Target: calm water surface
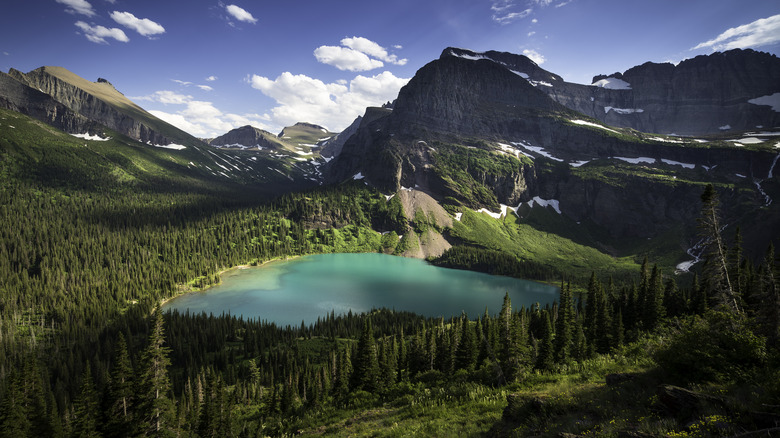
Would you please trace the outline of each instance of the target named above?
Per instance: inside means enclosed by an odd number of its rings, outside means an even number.
[[[458,316],[465,310],[472,318],[481,315],[487,307],[492,315],[500,310],[505,292],[509,294],[514,308],[539,302],[543,305],[558,298],[558,288],[534,282],[467,271],[440,268],[428,264],[421,260],[377,254],[325,254],[308,256],[286,261],[272,262],[259,267],[233,270],[222,275],[222,283],[203,292],[184,295],[168,302],[162,309],[219,314],[224,313],[274,322],[280,325],[299,325],[302,320],[308,324],[333,311],[337,314],[362,312],[381,307],[392,309],[411,311],[428,316]]]

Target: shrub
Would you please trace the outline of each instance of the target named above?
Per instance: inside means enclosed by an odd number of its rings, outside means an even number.
[[[747,318],[742,315],[719,311],[711,311],[703,316],[693,316],[677,328],[673,328],[669,341],[657,351],[654,358],[660,367],[671,376],[685,383],[699,382],[742,381],[749,377],[757,368],[766,362],[767,354],[764,338],[756,335],[749,327]]]

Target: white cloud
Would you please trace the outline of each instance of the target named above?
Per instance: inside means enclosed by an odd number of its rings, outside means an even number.
[[[339,131],[348,126],[358,115],[363,115],[367,106],[376,106],[395,99],[401,87],[407,83],[409,79],[395,77],[391,72],[386,71],[371,77],[358,75],[347,84],[339,82],[329,83],[303,75],[294,75],[288,71],[273,80],[257,75],[253,75],[247,79],[251,86],[277,101],[278,105],[272,109],[270,118],[273,123],[279,127],[287,126],[300,121],[305,121],[325,126],[332,130]]]
[[[535,18],[531,20],[533,24],[534,24],[538,23],[538,19]]]
[[[121,42],[128,42],[129,39],[121,29],[115,28],[107,28],[103,26],[92,26],[82,21],[79,21],[74,24],[80,29],[81,29],[88,40],[95,43],[108,44],[105,38],[112,38]]]
[[[728,29],[713,39],[699,44],[690,50],[695,50],[703,48],[710,48],[715,51],[729,50],[739,48],[758,47],[780,42],[780,14],[757,20],[751,23]]]
[[[521,53],[539,65],[543,64],[546,60],[543,55],[534,50],[526,49]]]
[[[530,8],[529,8],[519,12],[511,12],[503,14],[494,14],[492,19],[500,24],[508,24],[518,19],[527,17],[529,15],[534,11]]]
[[[206,85],[198,85],[196,86],[202,90],[207,91],[211,91],[214,89],[210,86]]]
[[[226,11],[232,16],[239,21],[255,24],[258,20],[252,16],[252,14],[240,7],[236,5],[231,4],[226,6]]]
[[[143,36],[149,37],[164,33],[165,31],[164,27],[157,23],[146,18],[140,19],[136,17],[131,13],[127,12],[122,12],[114,11],[109,15],[114,21],[128,28],[136,31]]]
[[[381,46],[377,43],[362,37],[343,38],[340,43],[346,47],[356,50],[374,58],[397,65],[405,65],[408,60],[406,59],[398,59],[396,55],[388,53],[387,49]]]
[[[528,32],[527,36],[530,37],[534,35],[535,34],[537,33],[534,31],[530,31],[532,32]]]
[[[212,76],[207,77],[205,80],[209,82],[212,82],[217,80],[218,79],[217,76],[212,75]]]
[[[157,102],[165,104],[185,104],[191,100],[192,100],[192,96],[180,94],[172,91],[164,90],[162,91],[158,91],[150,95],[145,96],[141,96],[130,98],[133,100],[139,100],[146,101]]]
[[[179,84],[183,86],[188,86],[193,85],[193,83],[188,81],[184,81],[176,79],[172,79],[172,81]]]
[[[321,46],[314,50],[314,55],[319,62],[334,66],[339,69],[353,72],[370,70],[381,67],[385,64],[378,60],[369,58],[366,54],[354,49],[334,46]]]
[[[73,14],[78,14],[85,15],[89,17],[96,15],[96,13],[93,8],[91,4],[85,0],[56,0],[56,2],[67,6],[66,11]]]
[[[178,94],[172,91],[165,90],[156,92],[148,96],[137,97],[132,99],[149,101],[166,105],[185,105],[182,109],[173,112],[157,110],[150,110],[149,113],[197,137],[204,138],[211,138],[216,137],[240,126],[251,125],[264,129],[268,129],[267,122],[268,117],[255,114],[239,114],[225,113],[214,106],[211,102],[194,100],[191,96]]]

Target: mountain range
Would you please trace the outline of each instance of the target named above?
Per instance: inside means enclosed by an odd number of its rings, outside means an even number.
[[[272,194],[359,179],[389,196],[404,192],[404,207],[439,216],[444,209],[455,219],[467,211],[483,211],[500,220],[528,221],[539,208],[559,216],[568,236],[611,255],[621,255],[640,246],[637,239],[658,241],[680,261],[694,252],[699,198],[704,184],[714,183],[721,197],[723,213],[729,226],[741,226],[748,249],[758,253],[769,239],[777,243],[780,218],[775,200],[780,194],[775,168],[780,150],[780,61],[776,56],[750,50],[736,50],[688,59],[676,65],[647,63],[620,73],[595,76],[591,85],[569,83],[520,54],[447,48],[439,58],[422,67],[401,91],[394,103],[369,109],[341,134],[307,123],[298,123],[275,134],[247,125],[213,139],[198,139],[146,112],[102,78],[93,83],[59,67],[43,67],[24,74],[16,70],[0,74],[0,106],[89,139],[116,133],[127,141],[174,150],[187,165],[181,170],[193,176],[247,186],[263,186]],[[459,240],[444,229],[432,240],[449,242]],[[440,255],[422,250],[418,256]]]

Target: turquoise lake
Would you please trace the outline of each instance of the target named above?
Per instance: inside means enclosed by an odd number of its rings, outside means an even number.
[[[222,283],[203,292],[186,294],[171,300],[163,306],[163,311],[176,309],[182,312],[220,314],[224,313],[271,322],[281,325],[300,325],[303,320],[307,325],[328,314],[333,310],[337,314],[366,312],[375,307],[409,311],[428,316],[458,316],[463,310],[471,317],[481,316],[487,307],[490,314],[497,314],[501,307],[505,293],[509,293],[514,308],[549,303],[558,298],[558,288],[530,281],[466,271],[435,267],[421,260],[378,254],[324,254],[268,263],[263,266],[232,270],[222,275]]]

